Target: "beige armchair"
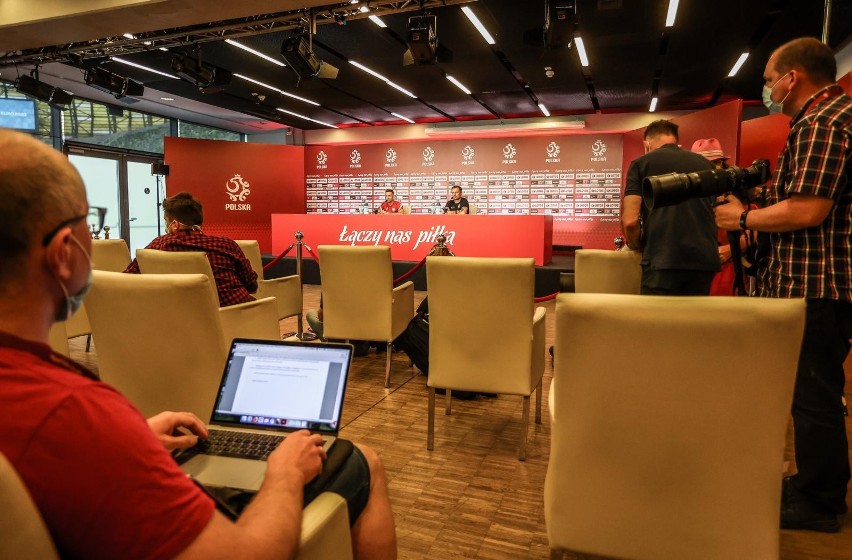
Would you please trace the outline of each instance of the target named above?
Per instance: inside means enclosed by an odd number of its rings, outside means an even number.
[[[642,271],[641,264],[642,253],[630,250],[617,251],[613,250],[589,249],[583,249],[575,251],[574,272],[575,292],[580,293],[605,293],[636,294],[640,293]]]
[[[236,240],[246,257],[250,261],[252,268],[258,275],[258,289],[255,295],[258,299],[269,297],[275,297],[277,305],[277,316],[279,320],[289,317],[298,315],[299,324],[302,322],[303,300],[301,280],[298,275],[293,275],[271,279],[264,279],[264,274],[260,249],[257,240]]]
[[[518,455],[524,461],[529,420],[530,395],[536,390],[536,423],[541,423],[541,386],[545,357],[545,307],[534,308],[534,266],[532,258],[502,258],[428,257],[426,266],[429,303],[429,391],[427,449],[432,450],[434,446],[434,404],[436,387],[447,389],[446,412],[450,414],[451,390],[518,395],[523,397],[523,416]]]
[[[92,262],[94,270],[101,270],[117,272],[121,272],[131,263],[131,258],[129,250],[126,243],[123,239],[107,239],[99,240],[92,240]]]
[[[403,332],[414,315],[413,283],[408,281],[397,287],[393,288],[393,274],[390,250],[388,246],[360,247],[329,245],[318,246],[322,284],[324,338],[332,339],[382,341],[387,343],[385,387],[390,387],[390,378],[392,358],[392,342]]]
[[[477,204],[473,203],[469,203],[469,213],[470,215],[474,215],[478,213],[478,208]]]
[[[60,322],[54,322],[49,332],[49,344],[52,350],[66,356],[70,356],[66,324],[65,320]]]
[[[136,257],[140,272],[144,274],[203,274],[208,277],[214,289],[212,295],[216,306],[219,306],[218,294],[215,288],[215,280],[210,263],[205,253],[201,251],[190,251],[180,252],[151,249],[137,249]]]
[[[402,204],[401,206],[400,213],[403,214],[411,214],[411,205],[409,204]]]
[[[0,518],[0,558],[20,560],[51,560],[60,558],[43,519],[20,478],[4,456],[0,453],[0,502],[5,510]],[[303,510],[299,549],[295,560],[352,560],[351,539],[346,501],[336,493],[326,492],[320,495]]]
[[[544,490],[545,519],[552,558],[560,558],[565,550],[617,558],[664,559],[778,558],[782,463],[805,312],[805,300],[750,298],[671,297],[601,294],[563,294],[556,299],[555,368],[550,391],[551,449]],[[743,333],[755,333],[772,344],[747,344]]]

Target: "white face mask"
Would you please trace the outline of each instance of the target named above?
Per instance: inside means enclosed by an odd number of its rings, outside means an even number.
[[[93,278],[92,264],[90,255],[82,246],[76,238],[72,236],[72,240],[86,256],[89,263],[89,270],[88,277],[83,287],[77,293],[70,295],[65,285],[56,277],[57,280],[65,296],[66,302],[65,309],[60,309],[55,317],[56,321],[64,321],[70,318],[81,306],[85,297],[91,289]]]
[[[764,105],[766,106],[770,113],[781,113],[783,109],[783,104],[791,92],[791,90],[787,92],[783,99],[779,102],[772,101],[771,96],[774,89],[783,78],[787,76],[790,72],[787,72],[777,80],[771,88],[765,85],[763,86],[762,97]]]

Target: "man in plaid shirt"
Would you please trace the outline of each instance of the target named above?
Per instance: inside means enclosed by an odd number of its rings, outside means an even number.
[[[256,299],[251,295],[258,289],[257,276],[241,249],[232,239],[204,234],[200,228],[203,221],[202,205],[189,194],[184,192],[164,200],[163,205],[167,233],[154,239],[146,248],[167,251],[201,251],[206,253],[212,269],[221,307],[252,301]],[[130,273],[141,272],[135,258],[123,272]]]
[[[781,528],[838,532],[838,517],[847,511],[845,499],[850,473],[842,396],[845,382],[843,363],[849,351],[852,334],[852,145],[852,100],[836,83],[836,62],[830,47],[812,38],[799,38],[779,47],[771,56],[764,71],[766,97],[792,119],[786,146],[779,157],[766,207],[749,211],[732,197],[716,208],[717,225],[728,230],[748,229],[770,233],[771,251],[760,268],[760,295],[767,297],[807,298],[807,315],[793,402],[797,475],[783,479]]]

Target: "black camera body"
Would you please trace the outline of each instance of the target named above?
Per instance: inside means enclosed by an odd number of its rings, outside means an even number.
[[[733,167],[688,173],[674,173],[648,177],[643,180],[642,189],[643,204],[650,209],[678,204],[689,199],[716,196],[731,192],[741,200],[748,200],[747,192],[752,188],[766,183],[769,177],[769,162],[763,158],[755,161],[748,168]]]

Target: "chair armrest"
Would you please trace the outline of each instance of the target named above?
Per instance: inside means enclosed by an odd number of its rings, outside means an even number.
[[[545,366],[545,328],[546,324],[545,320],[546,312],[546,307],[537,307],[534,312],[531,362],[531,385],[536,386],[542,378]]]
[[[393,289],[392,296],[392,328],[393,334],[392,339],[400,335],[414,316],[414,286],[412,281],[408,281]]]
[[[347,507],[345,500],[337,494],[330,492],[323,492],[303,510],[301,527],[300,544],[296,557],[297,560],[352,560],[351,538]]]
[[[303,305],[303,299],[302,288],[298,274],[266,280],[260,281],[256,297],[259,299],[269,297],[275,297],[277,301],[278,320],[302,313]]]
[[[227,352],[234,338],[249,338],[275,340],[280,339],[280,332],[277,314],[277,307],[275,298],[270,297],[249,302],[219,308],[219,315]]]

